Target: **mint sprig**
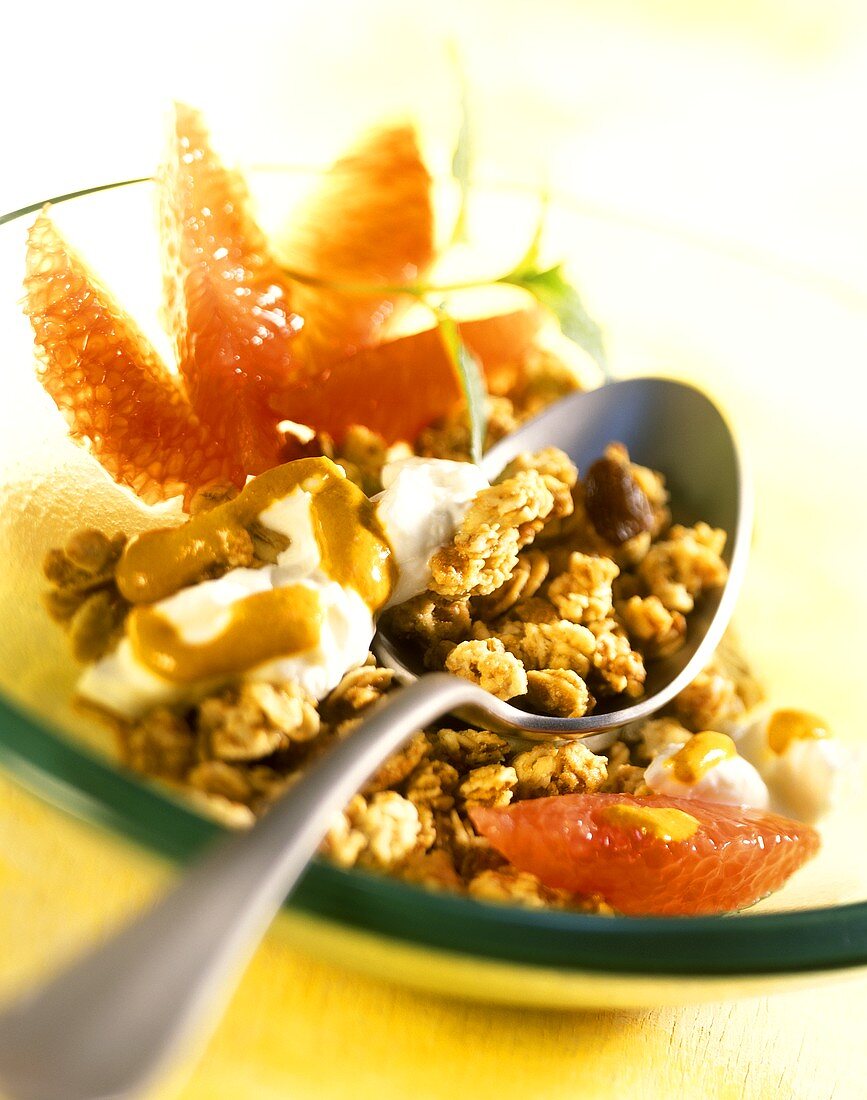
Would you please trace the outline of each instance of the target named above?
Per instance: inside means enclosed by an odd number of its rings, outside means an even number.
[[[524,288],[557,316],[563,333],[591,355],[607,379],[610,374],[602,329],[586,309],[578,291],[566,278],[562,263],[544,269],[534,266],[520,267],[497,281]]]

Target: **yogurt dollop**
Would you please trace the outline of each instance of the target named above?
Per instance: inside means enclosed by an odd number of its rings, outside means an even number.
[[[653,793],[720,803],[766,809],[769,804],[769,792],[761,776],[754,766],[738,754],[730,738],[715,732],[697,733],[685,746],[673,745],[662,750],[649,765],[645,773],[645,782]]]
[[[280,589],[313,594],[318,620],[316,644],[275,654],[253,667],[238,666],[238,673],[245,679],[297,683],[316,699],[322,698],[337,685],[347,670],[365,661],[375,630],[374,610],[350,583],[338,583],[327,569],[335,548],[322,540],[334,539],[314,507],[314,494],[303,483],[270,500],[255,519],[264,527],[289,539],[289,545],[277,555],[276,563],[259,568],[233,568],[218,578],[194,583],[147,605],[148,614],[158,616],[186,649],[208,646],[223,635],[247,600]],[[450,538],[478,491],[489,484],[478,468],[467,463],[413,458],[389,464],[383,474],[385,489],[376,500],[376,516],[390,547],[392,563],[398,566],[388,605],[402,602],[428,587],[431,555]],[[155,706],[192,702],[218,686],[225,676],[180,683],[150,667],[136,651],[129,629],[117,648],[85,671],[78,685],[79,695],[130,719]],[[339,528],[339,538],[351,547],[355,533],[349,520]]]
[[[840,799],[851,762],[850,754],[819,717],[804,711],[786,709],[772,711],[762,710],[737,731],[738,751],[756,767],[769,788],[773,808],[786,815],[811,823],[825,816]]]
[[[376,497],[377,513],[393,551],[398,569],[398,581],[386,606],[399,605],[427,588],[431,578],[429,562],[433,554],[451,538],[476,495],[490,484],[478,466],[465,462],[410,457],[386,464],[382,472],[384,491]]]

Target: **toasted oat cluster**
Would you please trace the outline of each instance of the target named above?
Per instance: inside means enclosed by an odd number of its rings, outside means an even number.
[[[547,888],[531,875],[514,870],[474,829],[467,812],[475,804],[500,806],[527,799],[594,791],[644,794],[644,770],[663,747],[688,742],[697,731],[730,721],[755,702],[760,689],[725,645],[710,665],[662,716],[627,728],[604,755],[596,755],[579,742],[535,743],[507,739],[491,731],[446,725],[417,732],[400,751],[390,757],[337,818],[323,844],[323,854],[342,867],[364,867],[434,889],[454,890],[482,900],[606,913],[610,910],[597,898],[580,898]],[[377,666],[371,656],[368,663],[347,673],[340,684],[318,705],[291,685],[247,684],[222,690],[182,715],[160,707],[135,724],[117,725],[122,757],[127,766],[193,792],[209,810],[231,825],[248,825],[335,741],[350,734],[372,705],[397,687],[391,671]],[[563,676],[568,692],[579,678],[572,670],[553,670],[549,676]]]
[[[647,662],[670,656],[685,642],[688,615],[703,591],[723,585],[728,572],[722,557],[726,534],[701,522],[690,528],[671,524],[663,476],[631,462],[625,448],[614,442],[582,478],[566,455],[555,448],[518,456],[503,471],[495,484],[479,493],[450,544],[436,553],[431,561],[432,579],[429,590],[388,613],[386,624],[391,633],[418,647],[428,668],[446,670],[470,680],[504,700],[520,699],[539,712],[576,719],[592,711],[601,697],[637,698],[643,695]]]
[[[548,714],[569,717],[587,715],[602,697],[639,698],[649,662],[672,655],[685,641],[689,614],[702,592],[725,582],[724,533],[699,522],[693,527],[671,526],[663,477],[634,463],[616,442],[581,476],[566,455],[553,447],[514,459],[491,487],[478,494],[453,538],[432,557],[430,590],[389,611],[388,629],[419,649],[426,666],[463,676],[500,697]],[[600,898],[568,896],[511,867],[473,827],[467,811],[474,805],[503,806],[518,800],[593,791],[642,793],[645,769],[657,750],[731,718],[755,701],[756,687],[743,665],[721,650],[713,662],[677,699],[666,715],[625,730],[605,755],[596,755],[580,743],[532,743],[506,739],[491,731],[443,726],[420,731],[384,764],[340,814],[323,843],[323,854],[342,867],[360,866],[434,889],[456,890],[482,900],[608,912]],[[318,703],[293,684],[244,682],[227,686],[184,711],[158,707],[134,723],[115,722],[125,765],[193,793],[209,810],[235,826],[250,823],[334,742],[350,734],[371,706],[395,688],[394,676],[370,657]],[[114,569],[125,539],[81,531],[46,560],[49,612],[69,627],[77,657],[92,661],[114,646],[128,608],[114,586]],[[349,477],[370,494],[378,492],[383,464],[412,452],[407,445],[390,446],[361,426],[350,431],[338,450],[327,437],[315,437],[310,447],[343,463]],[[512,397],[490,397],[489,439],[491,443],[575,384],[540,368]],[[465,458],[468,444],[462,416],[424,430],[414,449],[427,457]],[[270,546],[265,530],[242,555],[248,566],[271,561],[283,546]],[[197,500],[203,510],[221,500]]]

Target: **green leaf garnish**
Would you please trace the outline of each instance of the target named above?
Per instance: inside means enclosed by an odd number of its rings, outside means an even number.
[[[452,233],[451,244],[464,243],[468,240],[468,208],[474,160],[474,132],[470,100],[469,85],[465,68],[456,45],[452,43],[450,50],[457,77],[460,104],[461,120],[451,164],[452,175],[458,184],[460,192],[459,208]]]
[[[443,346],[451,362],[465,397],[470,437],[470,456],[472,461],[478,465],[482,456],[487,429],[486,390],[482,365],[463,341],[456,321],[440,306],[431,306],[437,320],[438,329]]]
[[[547,189],[540,194],[539,212],[532,236],[522,258],[510,272],[497,278],[434,284],[423,282],[397,284],[342,283],[284,268],[285,274],[303,283],[328,287],[347,293],[368,293],[375,291],[395,296],[404,294],[425,303],[434,313],[442,342],[465,398],[470,432],[471,455],[474,462],[480,461],[486,434],[485,377],[480,364],[461,339],[458,325],[441,304],[435,305],[430,299],[435,295],[499,284],[511,285],[525,289],[556,316],[564,335],[584,349],[597,363],[606,382],[611,378],[602,329],[587,311],[577,289],[566,279],[562,262],[545,268],[541,264],[542,245],[550,198]],[[466,206],[470,187],[471,139],[465,75],[456,51],[454,57],[462,88],[463,121],[453,161],[453,172],[461,188],[461,205],[451,243],[466,239]]]
[[[528,266],[520,267],[497,281],[525,288],[557,316],[563,333],[589,353],[594,359],[607,379],[610,375],[602,330],[598,324],[589,314],[576,288],[566,279],[562,263],[542,270]]]

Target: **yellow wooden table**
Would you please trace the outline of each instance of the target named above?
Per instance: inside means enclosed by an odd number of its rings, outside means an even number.
[[[250,161],[286,160],[294,148],[313,161],[331,155],[360,122],[396,105],[415,111],[442,158],[454,119],[454,97],[444,102],[450,72],[445,39],[459,38],[476,88],[483,159],[515,177],[544,162],[553,183],[589,199],[792,260],[867,297],[867,155],[856,137],[867,97],[865,12],[857,0],[542,0],[531,7],[508,0],[443,0],[435,4],[323,0],[316,5],[264,2],[245,24],[227,4],[185,5],[155,0],[134,13],[136,50],[118,39],[112,5],[45,4],[5,14],[0,44],[0,92],[4,103],[28,104],[3,118],[4,165],[0,210],[69,189],[149,172],[159,148],[159,109],[167,96],[182,96],[203,107],[228,145]],[[855,1100],[867,1094],[867,977],[761,999],[633,1014],[516,1010],[422,996],[303,956],[273,932],[256,955],[219,1029],[191,1077],[162,1087],[157,1095],[192,1100],[394,1100],[636,1098]],[[144,904],[173,872],[150,856],[62,815],[0,777],[0,996],[22,987]],[[58,126],[56,105],[77,89],[81,106]]]
[[[867,976],[766,998],[638,1013],[546,1011],[497,1007],[426,996],[339,969],[296,952],[278,932],[263,943],[201,1061],[153,1093],[160,1100],[402,1100],[451,1100],[462,1095],[480,1100],[567,1100],[632,1097],[638,1100],[791,1100],[856,1100],[865,1094],[867,1055],[862,1024],[867,1015]],[[145,903],[169,879],[170,869],[147,855],[45,806],[4,779],[0,783],[0,994],[5,995],[90,942]]]

